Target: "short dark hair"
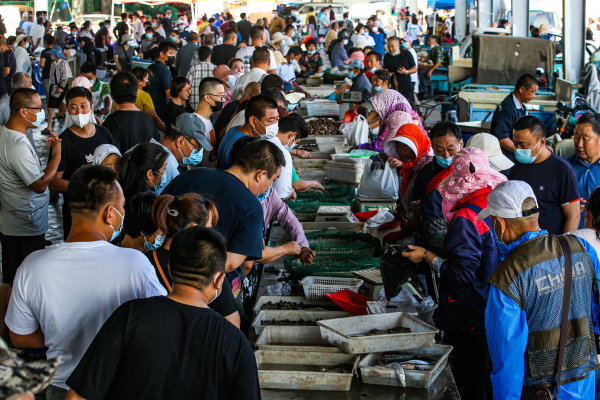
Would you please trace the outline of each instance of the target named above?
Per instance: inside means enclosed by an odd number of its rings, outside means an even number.
[[[210,47],[206,46],[200,46],[198,49],[198,57],[200,61],[206,61],[212,54],[212,50]]]
[[[199,38],[198,33],[194,32],[190,32],[188,35],[188,39],[187,41],[189,42],[197,40]]]
[[[152,218],[152,211],[153,205],[158,196],[152,192],[137,193],[131,200],[127,212],[127,217],[124,221],[123,229],[123,233],[134,239],[138,238],[141,234],[150,235],[157,231]]]
[[[215,18],[212,17],[208,19],[208,22],[211,23],[215,22]]]
[[[161,52],[162,53],[166,55],[170,50],[177,50],[177,48],[176,44],[171,41],[164,40],[158,45],[157,52],[158,56]]]
[[[269,179],[274,176],[278,169],[286,165],[286,161],[282,152],[274,143],[266,140],[260,140],[248,144],[239,154],[234,165],[237,165],[241,168],[243,172],[248,174],[260,170],[265,170]]]
[[[282,89],[276,86],[272,86],[270,87],[265,89],[261,89],[261,94],[265,95],[269,97],[279,104],[281,104],[284,108],[286,103],[286,102],[284,94],[282,93]]]
[[[296,113],[292,113],[284,117],[279,120],[279,132],[284,133],[292,132],[296,132],[297,136],[297,139],[303,139],[307,137],[309,132],[308,126],[303,117]]]
[[[227,41],[234,37],[237,38],[237,32],[233,29],[227,29],[224,34],[224,38],[226,42]]]
[[[587,111],[579,117],[577,121],[577,125],[584,124],[589,124],[592,126],[592,130],[596,135],[600,136],[600,114],[591,111]]]
[[[311,45],[315,45],[316,47],[317,43],[314,39],[310,39],[306,41],[305,46],[307,48]]]
[[[176,98],[178,97],[180,93],[187,84],[190,84],[190,82],[186,77],[182,76],[177,76],[172,79],[170,87],[170,93],[171,97]]]
[[[367,57],[375,56],[377,60],[377,61],[381,62],[382,60],[382,56],[379,52],[375,51],[372,51],[368,53]]]
[[[538,140],[543,137],[546,137],[546,128],[543,122],[537,117],[530,115],[526,115],[517,120],[513,125],[513,130],[518,131],[525,130],[529,130],[533,136],[537,138]]]
[[[247,14],[244,12],[240,14],[240,18],[246,18]]]
[[[520,77],[515,86],[515,91],[517,91],[522,87],[526,87],[524,88],[528,90],[534,85],[538,85],[539,87],[539,83],[538,81],[533,75],[529,74],[525,74]]]
[[[246,107],[245,114],[245,123],[248,123],[250,117],[254,117],[260,120],[262,118],[266,115],[266,109],[277,109],[277,102],[270,97],[263,94],[261,94],[252,97],[248,102]]]
[[[269,88],[274,87],[281,89],[285,88],[284,87],[284,82],[282,78],[278,75],[272,74],[268,74],[264,76],[264,77],[260,83],[261,83],[261,92]]]
[[[462,134],[460,129],[456,123],[449,121],[438,121],[430,131],[429,134],[431,141],[438,137],[443,137],[449,134],[453,136],[460,142],[462,139]]]
[[[225,266],[227,259],[227,244],[225,239],[219,232],[214,229],[197,226],[194,226],[178,231],[173,238],[170,249],[170,256],[169,265],[173,283],[180,284],[193,287],[199,290],[206,288],[211,282],[215,274],[225,271]]]
[[[127,19],[128,16],[127,13],[121,13],[121,17],[122,21],[126,19]]]
[[[92,96],[91,92],[87,88],[79,86],[75,86],[68,90],[66,94],[65,101],[68,108],[69,102],[69,101],[75,98],[81,97],[85,97],[89,102],[91,107],[93,103]]]
[[[430,35],[429,37],[428,35],[428,39],[431,39],[436,41],[437,43],[439,40],[439,38],[438,37],[434,35]]]
[[[284,31],[284,32],[288,32],[290,30],[294,31],[295,29],[293,25],[289,24],[285,26]]]
[[[109,85],[110,87],[112,97],[117,104],[130,103],[135,103],[138,93],[139,87],[139,83],[135,75],[129,72],[122,71],[116,73],[113,77]]]
[[[374,51],[374,48],[371,46],[366,46],[363,48],[363,52],[367,52],[365,51],[370,50],[369,55],[371,51]],[[356,49],[359,51],[361,50]],[[350,51],[349,52],[350,54]]]
[[[148,70],[142,67],[135,67],[131,69],[130,73],[132,73],[136,78],[139,81],[143,80],[149,73],[148,74]]]
[[[95,62],[88,60],[81,65],[80,70],[82,74],[85,73],[92,73],[92,74],[96,75],[97,72]]]
[[[244,136],[236,141],[232,146],[230,152],[230,159],[233,165],[234,164],[235,164],[239,154],[249,143],[260,140],[259,138],[252,136],[244,135]]]
[[[216,78],[212,77],[206,77],[201,80],[201,81],[199,85],[199,96],[205,96],[203,95],[211,94],[210,92],[214,90],[215,87],[219,85],[223,85],[222,81]]]
[[[234,58],[230,60],[227,64],[230,69],[232,65],[233,65],[233,63],[238,61],[243,63],[243,60],[239,58]]]
[[[9,104],[11,115],[18,113],[20,109],[30,107],[33,102],[32,98],[38,94],[36,90],[29,88],[20,88],[13,91],[12,95],[10,96],[10,100]]]
[[[291,47],[290,47],[288,51],[287,55],[291,55],[295,56],[302,55],[302,50],[300,46],[295,45]]]
[[[252,64],[262,64],[267,63],[270,59],[270,54],[269,50],[262,47],[256,47],[253,53],[251,61],[252,61]],[[275,66],[270,66],[271,68],[275,68]]]
[[[388,82],[388,85],[390,85],[391,81],[390,82],[391,77],[389,72],[386,70],[381,69],[383,70],[378,70],[374,73],[374,77],[378,77],[377,78]]]
[[[264,27],[260,25],[255,25],[251,27],[250,32],[250,38],[254,40],[255,39],[259,39],[264,33]]]
[[[54,45],[56,41],[56,38],[50,34],[45,34],[43,38],[43,42],[49,45]]]
[[[38,25],[40,25],[44,23],[44,21],[43,17],[38,17],[36,22],[37,22]]]
[[[119,194],[117,182],[117,175],[115,171],[110,168],[99,165],[87,165],[79,168],[70,176],[69,183],[67,190],[67,197],[71,213],[85,215],[93,214],[95,216],[106,205],[110,203],[116,203]]]

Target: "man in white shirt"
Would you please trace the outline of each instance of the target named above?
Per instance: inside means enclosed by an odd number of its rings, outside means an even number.
[[[32,51],[35,52],[36,48],[43,46],[43,37],[45,33],[44,21],[43,17],[38,17],[35,25],[33,25],[30,31],[31,40],[32,44]]]
[[[263,46],[266,41],[265,31],[263,27],[258,25],[254,25],[250,30],[250,35],[252,42],[252,46],[247,46],[241,49],[236,53],[235,58],[243,59],[245,70],[250,72],[251,66],[250,60],[253,58],[253,54],[255,49]],[[276,65],[277,65],[275,57],[272,51],[268,50],[270,57],[270,69],[266,71],[271,74],[277,74]]]
[[[271,71],[271,58],[272,52],[264,48],[258,48],[252,52],[251,61],[252,68],[247,70],[248,72],[246,73],[237,80],[235,87],[240,86],[245,88],[250,82],[260,82],[265,75],[267,75],[267,71]],[[237,54],[235,58],[238,58]]]
[[[290,48],[295,44],[293,39],[295,36],[295,30],[293,26],[288,24],[285,28],[284,34],[284,38],[281,45],[281,52],[283,56],[286,56]]]
[[[141,20],[141,16],[136,13],[133,13],[134,17],[133,34],[134,37],[137,42],[140,43],[143,35],[145,34],[145,29]]]
[[[200,166],[205,167],[214,168],[217,157],[216,137],[210,117],[213,113],[218,112],[223,109],[226,93],[222,81],[213,77],[203,78],[199,86],[199,100],[197,108],[194,114],[203,123],[203,127],[200,125],[194,129],[203,133],[213,149],[208,149],[204,145],[202,160]]]
[[[62,361],[48,389],[47,398],[52,399],[64,398],[68,390],[65,382],[108,317],[122,304],[133,299],[167,295],[158,280],[153,267],[142,253],[136,250],[117,247],[107,242],[118,236],[123,227],[125,199],[115,172],[105,166],[92,165],[79,168],[70,178],[67,194],[73,220],[70,234],[65,242],[31,254],[17,270],[6,319],[13,345],[18,348],[48,348],[47,357],[52,358],[61,355]]]

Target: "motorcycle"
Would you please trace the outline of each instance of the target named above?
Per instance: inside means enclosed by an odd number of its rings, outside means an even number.
[[[563,101],[558,101],[556,105],[557,109],[554,114],[554,118],[556,126],[556,130],[562,139],[569,139],[573,137],[577,121],[580,116],[586,112],[591,111],[597,113],[597,111],[588,104],[582,96],[576,96],[568,107]]]

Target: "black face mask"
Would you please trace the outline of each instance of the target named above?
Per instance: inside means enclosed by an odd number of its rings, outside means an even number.
[[[175,56],[168,56],[168,58],[165,63],[168,66],[172,66],[175,62]]]
[[[210,106],[212,112],[216,112],[220,111],[223,107],[224,102],[219,102],[215,101],[215,105],[214,106]]]

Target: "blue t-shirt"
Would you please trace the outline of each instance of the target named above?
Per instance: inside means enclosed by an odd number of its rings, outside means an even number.
[[[580,194],[583,200],[587,200],[593,190],[599,186],[600,186],[600,160],[593,164],[586,163],[575,153],[566,160],[572,166],[575,171],[577,177]],[[583,229],[585,222],[585,211],[582,211],[580,220],[579,229]]]
[[[380,53],[380,54],[384,54],[385,52],[384,46],[386,42],[385,36],[386,35],[380,32],[376,34],[372,32],[368,33],[373,39],[375,43],[374,50]]]
[[[150,86],[148,91],[154,104],[156,113],[161,120],[163,120],[165,111],[168,101],[166,94],[166,90],[169,90],[172,78],[170,70],[163,62],[156,61],[147,68],[149,75],[149,82]]]
[[[227,251],[246,256],[248,260],[256,260],[262,258],[262,241],[263,211],[260,203],[254,194],[235,176],[228,172],[201,167],[183,172],[172,181],[163,192],[171,195],[180,196],[189,193],[197,193],[213,201],[217,207],[219,219],[216,228],[225,238],[227,242]],[[233,286],[236,279],[242,277],[242,270],[241,266],[233,272],[228,274],[229,281]]]
[[[552,153],[550,157],[541,163],[535,164],[523,164],[516,161],[510,172],[510,180],[519,180],[528,183],[532,188],[537,199],[540,210],[539,215],[539,225],[541,229],[546,230],[552,234],[562,234],[565,219],[562,208],[563,206],[580,199],[579,189],[577,183],[577,177],[574,170],[567,161]]]
[[[230,168],[232,164],[230,157],[231,148],[236,141],[246,135],[239,130],[240,125],[229,129],[224,136],[219,146],[217,157],[217,168],[223,170]]]

